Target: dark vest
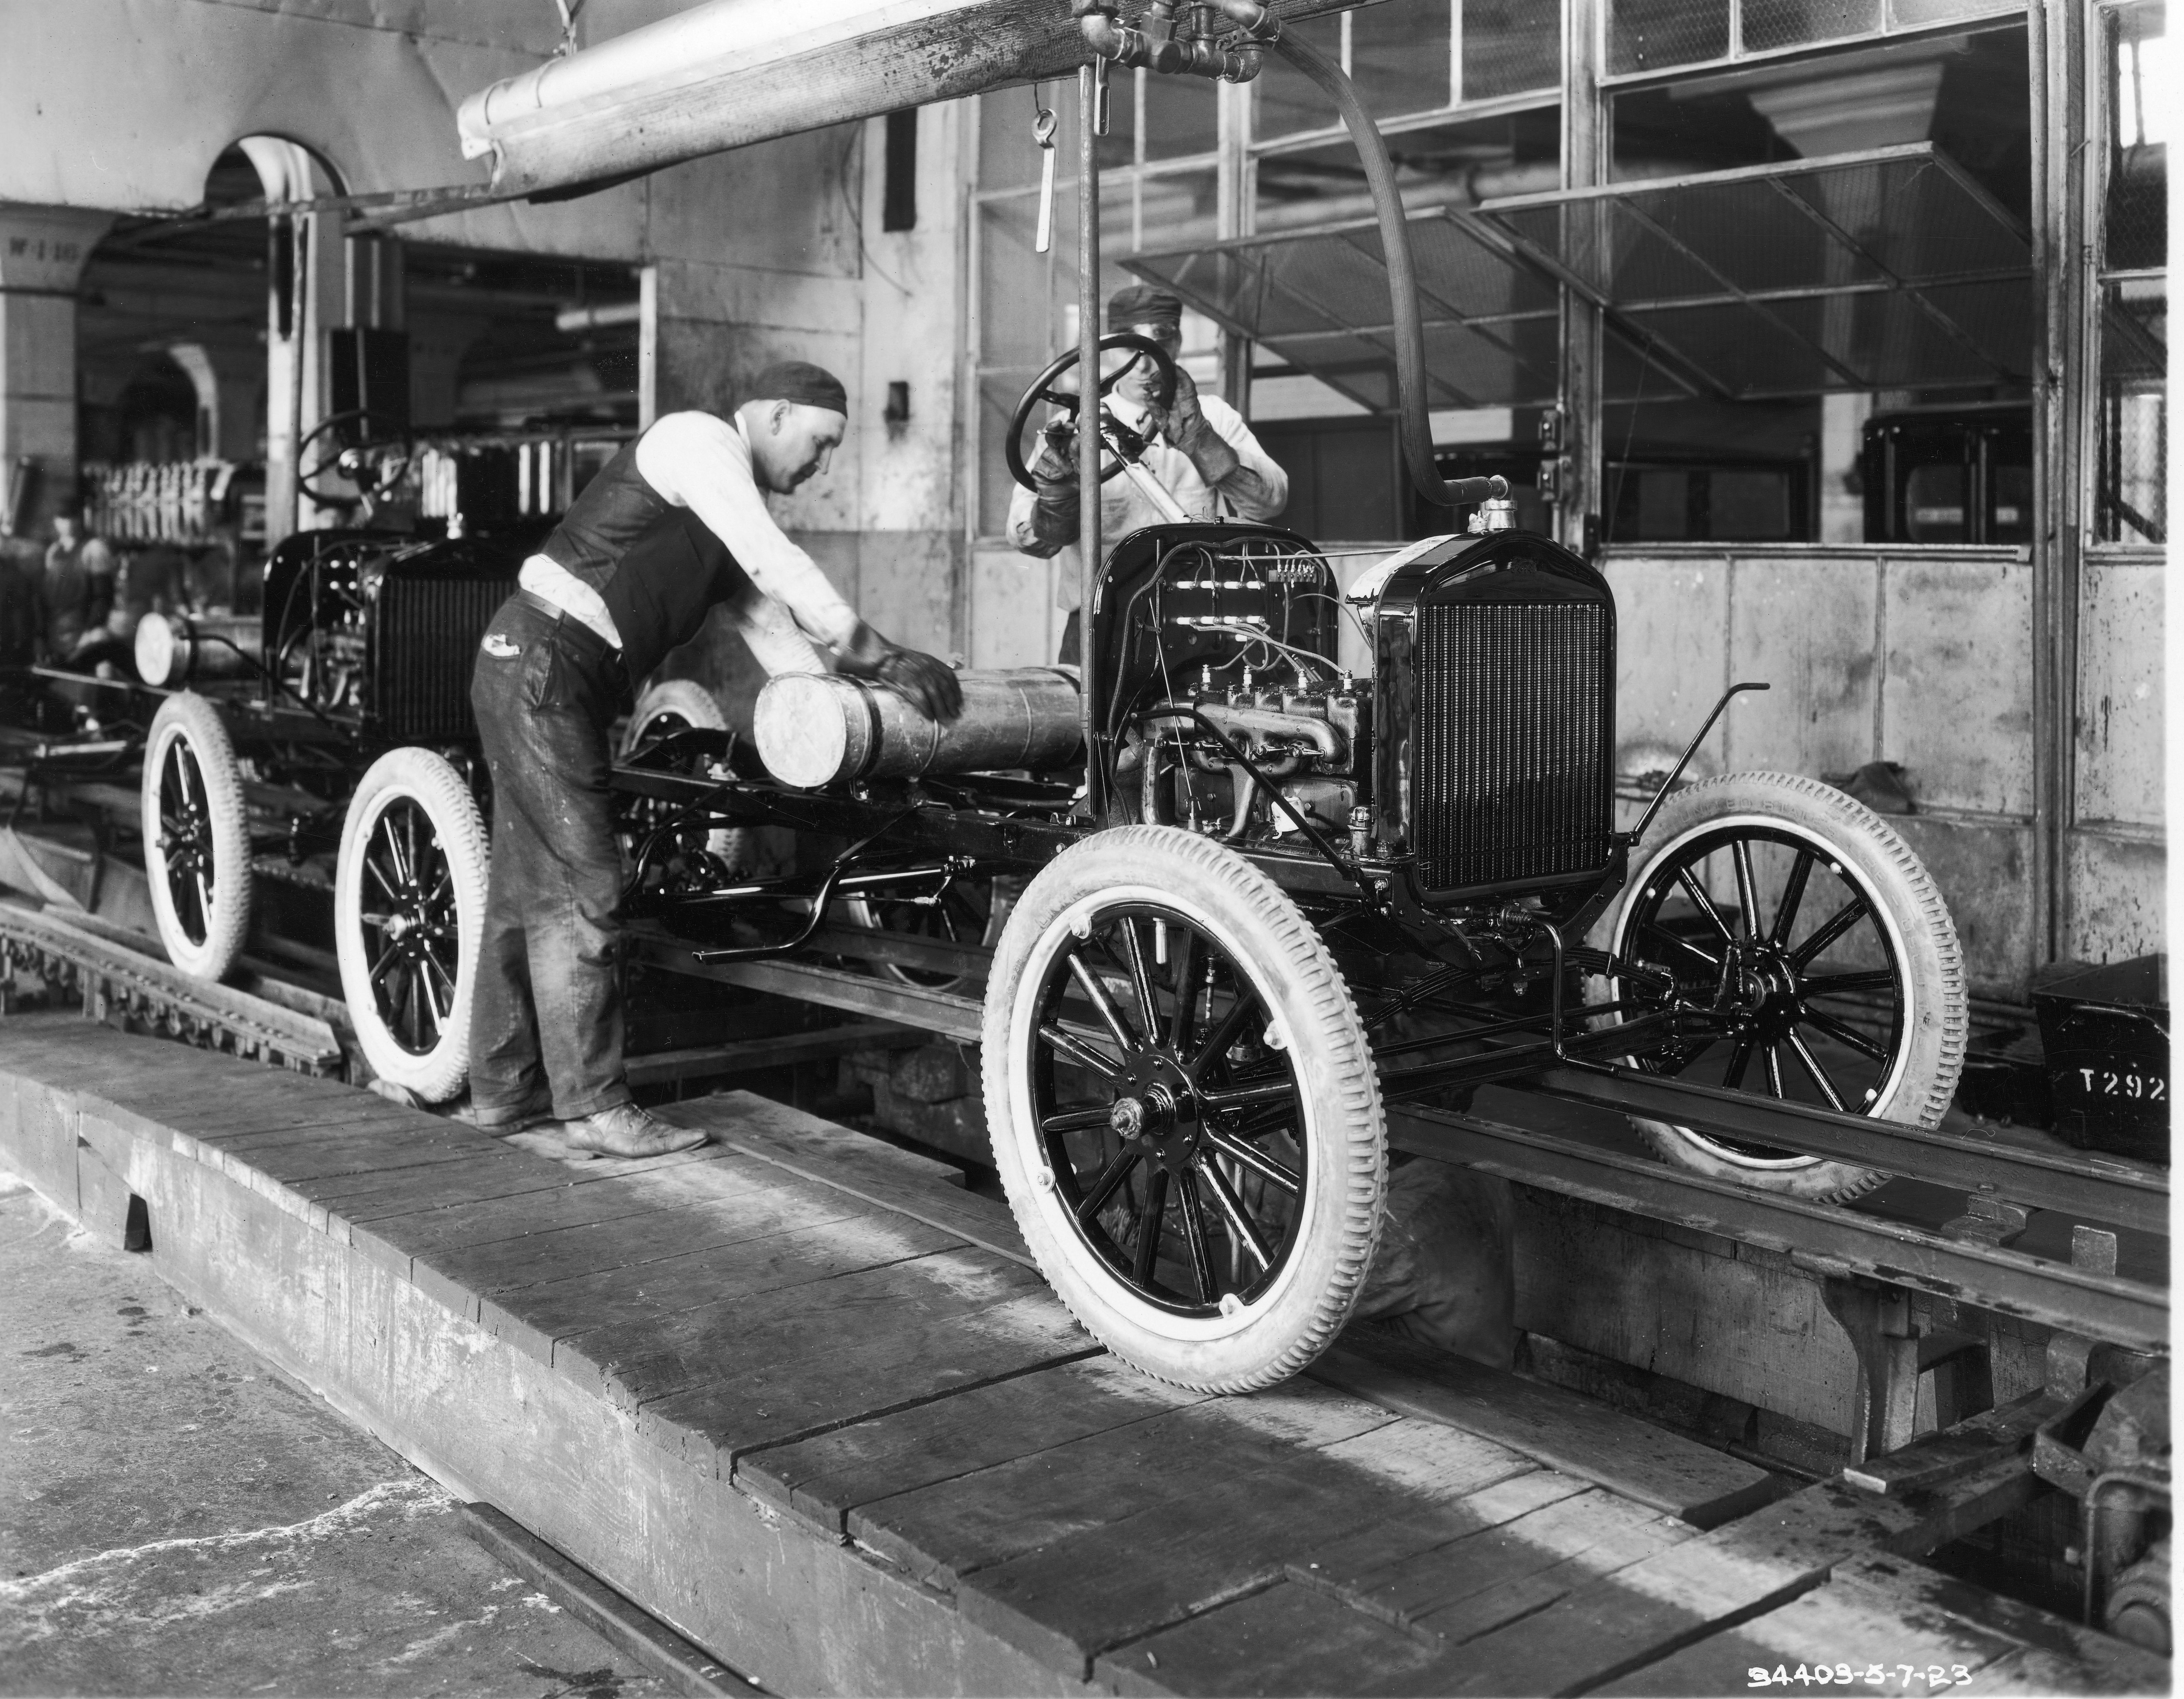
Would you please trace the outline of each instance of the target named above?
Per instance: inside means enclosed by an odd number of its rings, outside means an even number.
[[[638,473],[633,442],[619,452],[578,496],[540,551],[598,592],[622,638],[624,665],[632,681],[641,682],[670,651],[695,636],[712,605],[736,596],[749,582],[727,548],[694,513],[666,502]]]

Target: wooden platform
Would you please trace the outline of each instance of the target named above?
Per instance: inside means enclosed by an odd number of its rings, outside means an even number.
[[[565,1163],[529,1134],[520,1149],[333,1083],[45,1015],[0,1022],[0,1159],[114,1243],[140,1243],[162,1276],[458,1493],[493,1504],[726,1663],[777,1692],[1748,1692],[1751,1666],[1857,1663],[1965,1668],[1978,1691],[2167,1691],[2167,1663],[1952,1583],[1913,1563],[2006,1487],[2000,1474],[1904,1501],[1829,1484],[1797,1490],[1734,1458],[1546,1388],[1355,1334],[1307,1379],[1251,1398],[1208,1399],[1146,1381],[1101,1354],[1028,1267],[1005,1207],[964,1191],[944,1167],[741,1093],[680,1105],[670,1114],[714,1130],[714,1145],[660,1161]]]

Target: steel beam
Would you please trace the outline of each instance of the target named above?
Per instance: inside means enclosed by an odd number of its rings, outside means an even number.
[[[1824,1274],[1860,1275],[2141,1351],[2166,1354],[2169,1337],[2167,1292],[2160,1289],[1853,1212],[1722,1182],[1557,1134],[1440,1111],[1396,1108],[1388,1111],[1391,1143],[1396,1148],[1603,1204],[1607,1206],[1792,1256],[1800,1265]]]
[[[1512,1088],[1696,1128],[1704,1133],[1852,1162],[1903,1176],[2065,1214],[2076,1220],[2114,1224],[2159,1234],[2168,1232],[2168,1182],[2163,1172],[2098,1154],[2038,1150],[1654,1077],[1622,1067],[1561,1067],[1509,1083]]]

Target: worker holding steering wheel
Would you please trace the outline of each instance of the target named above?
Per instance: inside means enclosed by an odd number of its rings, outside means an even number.
[[[1143,444],[1134,465],[1113,467],[1126,476],[1103,476],[1101,535],[1112,542],[1148,525],[1231,517],[1268,521],[1281,514],[1288,499],[1288,476],[1267,454],[1236,409],[1217,396],[1202,394],[1175,359],[1181,345],[1182,302],[1169,292],[1138,283],[1118,291],[1107,304],[1109,341],[1123,336],[1154,348],[1125,348],[1134,355],[1123,370],[1102,381],[1107,415]],[[1006,526],[1010,540],[1022,554],[1041,559],[1061,557],[1056,604],[1069,610],[1058,660],[1074,664],[1080,654],[1079,493],[1077,466],[1066,409],[1040,433],[1039,453],[1017,475]],[[1069,398],[1045,393],[1056,367],[1026,397],[1061,402]]]

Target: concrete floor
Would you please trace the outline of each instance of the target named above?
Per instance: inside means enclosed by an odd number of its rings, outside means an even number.
[[[454,1502],[437,1485],[242,1346],[208,1317],[187,1306],[140,1258],[101,1248],[13,1178],[0,1173],[0,1694],[521,1695],[528,1699],[638,1699],[669,1691],[466,1537]]]

